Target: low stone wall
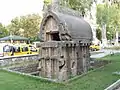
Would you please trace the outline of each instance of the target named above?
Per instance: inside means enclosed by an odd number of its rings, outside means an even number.
[[[39,75],[38,66],[38,62],[34,62],[32,63],[26,63],[19,66],[15,66],[7,68],[9,70],[16,71],[22,73],[31,74],[29,75],[34,75],[38,76]]]
[[[34,55],[30,55],[18,56],[16,56],[4,57],[0,57],[0,66],[7,66],[15,64],[19,64],[25,62],[29,62],[38,61],[38,54]]]

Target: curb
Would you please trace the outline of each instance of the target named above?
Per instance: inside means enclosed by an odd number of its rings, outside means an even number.
[[[62,84],[65,85],[61,82],[59,82],[56,80],[45,78],[39,76],[35,76],[28,74],[22,73],[15,71],[9,70],[5,68],[0,68],[0,70],[2,70],[6,72],[8,72],[19,75],[24,76],[25,76],[36,79],[42,80],[48,82],[50,82],[58,84]]]
[[[105,89],[103,90],[115,90],[119,87],[117,86],[120,86],[120,79],[118,80],[114,83]]]

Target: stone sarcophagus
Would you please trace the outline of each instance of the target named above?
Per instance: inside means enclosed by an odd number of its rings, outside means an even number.
[[[40,32],[40,38],[44,41],[41,43],[40,52],[39,71],[39,75],[43,77],[60,81],[64,81],[74,76],[79,75],[88,71],[90,65],[89,64],[90,56],[89,51],[89,47],[91,43],[92,39],[92,31],[90,25],[81,17],[76,15],[72,15],[69,13],[61,12],[52,10],[48,10],[45,15],[42,21]]]

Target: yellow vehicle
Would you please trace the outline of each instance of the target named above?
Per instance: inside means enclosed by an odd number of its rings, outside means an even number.
[[[100,50],[100,46],[98,45],[94,45],[94,44],[90,46],[90,50],[92,51],[96,51]]]
[[[28,45],[29,48],[33,55],[34,54],[38,54],[39,52],[39,48],[34,47],[33,45]]]
[[[38,54],[38,50],[33,46],[25,44],[23,45],[24,44],[20,45],[13,45],[9,46],[9,50],[8,48],[6,52],[4,49],[4,56],[16,56],[21,55],[34,54]]]

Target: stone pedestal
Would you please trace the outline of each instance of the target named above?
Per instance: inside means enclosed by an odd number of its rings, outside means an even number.
[[[40,71],[39,74],[40,76],[59,81],[64,81],[71,78],[72,77],[77,76],[75,75],[79,75],[83,73],[87,72],[90,67],[89,64],[90,66],[90,59],[89,48],[90,44],[86,43],[78,43],[78,44],[74,42],[70,41],[62,41],[54,42],[56,41],[52,41],[50,42],[45,42],[41,44],[41,48],[40,49],[41,51],[40,56],[41,56],[39,64]]]

